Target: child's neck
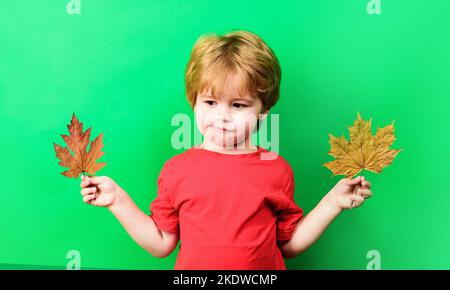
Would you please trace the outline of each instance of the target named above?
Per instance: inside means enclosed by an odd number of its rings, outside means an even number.
[[[250,143],[238,144],[236,144],[235,148],[227,148],[208,143],[204,141],[204,142],[199,145],[199,149],[200,148],[207,150],[221,153],[226,154],[238,154],[249,153],[254,152],[258,150],[258,148]]]

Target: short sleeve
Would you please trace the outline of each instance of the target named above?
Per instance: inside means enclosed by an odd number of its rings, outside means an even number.
[[[174,207],[172,200],[169,195],[168,178],[166,174],[165,165],[159,175],[157,181],[158,188],[157,193],[155,200],[151,203],[150,208],[150,216],[154,221],[158,229],[164,231],[179,234],[179,218],[178,211]]]
[[[303,210],[295,203],[294,198],[294,193],[295,185],[294,176],[292,170],[290,170],[288,175],[287,182],[284,187],[283,197],[282,202],[282,206],[278,209],[277,218],[277,231],[276,235],[278,240],[291,240],[292,236],[298,222],[303,216]]]

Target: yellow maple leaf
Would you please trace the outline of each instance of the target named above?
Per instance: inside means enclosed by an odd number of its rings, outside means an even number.
[[[396,138],[394,134],[394,122],[382,128],[377,128],[376,134],[372,136],[371,126],[372,118],[368,121],[362,119],[358,111],[357,118],[352,126],[348,128],[350,135],[350,142],[344,136],[338,137],[329,134],[330,151],[328,153],[336,159],[323,165],[333,171],[333,175],[344,175],[348,178],[353,177],[363,170],[368,170],[376,173],[380,173],[384,167],[390,165],[395,157],[403,149],[390,149]]]

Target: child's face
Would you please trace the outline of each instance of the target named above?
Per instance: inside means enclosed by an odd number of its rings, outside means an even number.
[[[251,135],[256,128],[258,116],[263,113],[267,114],[268,111],[262,112],[263,105],[260,99],[249,95],[239,96],[238,92],[235,88],[237,83],[235,79],[229,77],[229,81],[224,86],[224,92],[217,92],[218,98],[214,99],[210,94],[210,90],[198,93],[196,103],[194,109],[197,126],[204,137],[204,142],[215,147],[224,149],[243,148],[247,148]]]

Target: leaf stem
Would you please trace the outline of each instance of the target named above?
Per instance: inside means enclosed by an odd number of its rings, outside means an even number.
[[[92,177],[95,175],[91,175],[87,174],[87,172],[86,171],[82,171],[82,174],[85,178],[86,176],[88,177]]]

